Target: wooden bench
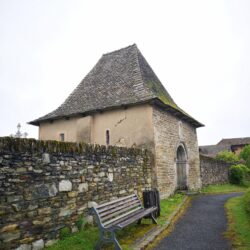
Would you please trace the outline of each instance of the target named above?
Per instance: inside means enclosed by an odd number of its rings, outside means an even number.
[[[92,212],[95,216],[99,227],[100,235],[99,239],[96,245],[96,249],[101,249],[102,242],[114,242],[116,250],[121,250],[121,246],[116,238],[115,233],[116,230],[120,230],[136,221],[139,225],[143,217],[148,216],[151,218],[153,223],[158,224],[152,213],[157,210],[157,207],[153,207],[145,209],[142,205],[137,195],[133,194],[125,197],[102,204],[92,208]]]

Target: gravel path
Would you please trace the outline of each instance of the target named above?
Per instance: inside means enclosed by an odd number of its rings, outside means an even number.
[[[225,232],[227,228],[227,220],[224,208],[224,204],[229,198],[242,195],[238,193],[232,194],[210,195],[199,196],[192,201],[191,206],[187,210],[184,216],[179,220],[175,226],[174,230],[168,236],[162,240],[155,250],[161,250],[165,249],[174,250],[184,250],[188,249],[197,250],[222,250],[231,249],[230,243],[227,239],[223,237],[223,232]]]

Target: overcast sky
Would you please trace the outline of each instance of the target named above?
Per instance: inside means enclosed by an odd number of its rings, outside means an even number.
[[[84,77],[90,71],[102,54],[136,43],[142,53],[177,104],[197,120],[203,123],[206,127],[198,129],[198,139],[200,145],[215,144],[222,138],[241,137],[249,137],[250,117],[249,106],[250,82],[250,1],[246,0],[204,1],[199,0],[195,1],[140,0],[98,0],[0,0],[0,136],[5,136],[15,132],[17,123],[21,123],[23,132],[27,132],[30,137],[38,138],[38,128],[26,123],[50,112],[59,106]]]

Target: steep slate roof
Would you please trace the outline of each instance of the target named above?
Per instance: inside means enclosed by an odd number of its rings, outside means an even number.
[[[125,48],[109,53],[103,55],[94,67],[81,82],[69,96],[62,105],[52,112],[29,123],[37,126],[41,122],[67,117],[79,115],[87,115],[96,112],[111,109],[118,107],[150,102],[168,110],[178,117],[190,122],[193,126],[198,127],[203,126],[203,125],[190,116],[177,106],[149,65],[135,44]]]
[[[223,139],[215,145],[200,146],[199,149],[200,149],[200,153],[214,157],[220,152],[225,151],[232,151],[232,147],[235,146],[242,146],[250,144],[250,137],[246,137],[244,138],[233,138]]]

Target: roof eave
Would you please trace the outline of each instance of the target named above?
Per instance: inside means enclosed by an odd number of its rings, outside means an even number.
[[[156,98],[152,100],[152,104],[153,104],[173,114],[174,116],[179,118],[185,121],[186,121],[194,126],[196,128],[203,127],[206,126],[193,118],[185,114],[179,110],[174,107],[173,107],[170,105],[166,104],[159,99],[157,98]]]
[[[123,104],[115,105],[103,108],[90,110],[89,111],[73,113],[68,115],[64,115],[47,118],[40,118],[33,121],[28,122],[28,124],[38,126],[43,122],[48,122],[61,119],[69,118],[79,116],[87,116],[96,113],[98,113],[111,110],[122,108],[125,108],[137,105],[143,104],[150,103],[151,99],[147,100],[146,100],[133,103]]]
[[[191,117],[183,113],[179,110],[171,106],[164,103],[160,100],[157,98],[152,98],[154,99],[150,99],[138,102],[126,104],[121,104],[103,108],[99,109],[96,109],[84,112],[73,113],[69,115],[65,115],[48,118],[42,119],[38,119],[27,123],[32,125],[39,126],[41,122],[48,122],[56,120],[69,118],[79,116],[85,116],[90,115],[96,113],[117,109],[122,107],[123,108],[129,107],[137,105],[149,103],[158,106],[163,109],[168,111],[177,117],[192,124],[195,128],[203,127],[204,125]]]
[[[27,122],[27,124],[37,126],[39,126],[39,122],[31,121],[29,122]]]

